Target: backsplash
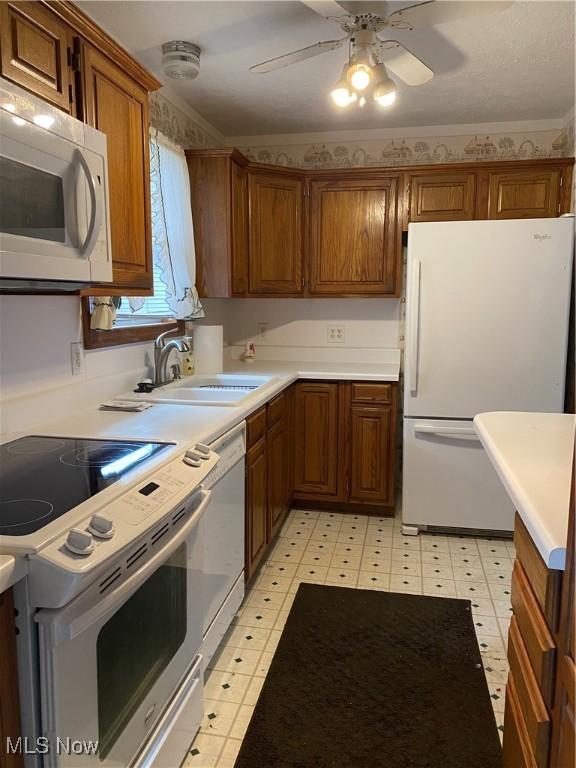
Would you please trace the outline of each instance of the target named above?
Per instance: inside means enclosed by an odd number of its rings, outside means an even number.
[[[376,362],[383,360],[385,351],[398,348],[401,307],[401,300],[374,298],[368,299],[251,299],[205,300],[206,322],[224,325],[224,338],[229,357],[237,358],[242,354],[246,341],[254,341],[258,358],[268,359]],[[343,342],[331,343],[328,339],[328,327],[343,327],[344,337]]]

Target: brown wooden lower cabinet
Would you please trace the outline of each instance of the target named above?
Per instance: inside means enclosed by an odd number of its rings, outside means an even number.
[[[245,576],[248,580],[257,567],[264,554],[268,542],[267,531],[267,486],[268,488],[266,437],[263,437],[247,451],[246,460],[246,543]]]
[[[247,418],[246,493],[246,538],[245,579],[249,580],[257,569],[269,546],[277,534],[289,509],[292,492],[292,436],[294,432],[293,419],[293,387],[289,389]]]
[[[338,471],[339,463],[338,454],[341,447],[338,440],[339,425],[338,408],[338,383],[312,382],[296,384],[295,408],[295,493],[310,496],[337,497],[338,489]]]
[[[518,514],[515,526],[516,560],[513,571],[511,592],[513,613],[508,640],[508,657],[510,665],[505,708],[503,750],[503,768],[573,768],[575,761],[576,724],[575,720],[576,668],[574,598],[574,483],[573,479],[565,572],[547,568]]]
[[[0,593],[0,768],[23,768],[22,754],[8,754],[6,747],[8,736],[14,741],[21,735],[16,654],[16,631],[14,621],[14,607],[12,589]]]
[[[563,589],[561,601],[560,621],[558,635],[558,657],[555,701],[553,713],[552,734],[551,768],[562,768],[576,765],[576,636],[575,591],[576,570],[575,553],[576,522],[575,517],[576,496],[574,470],[573,465],[566,563],[566,569],[563,576]]]
[[[393,383],[319,382],[303,382],[296,385],[295,402],[295,503],[315,502],[325,504],[338,504],[341,508],[352,507],[391,513],[394,503],[397,385]]]

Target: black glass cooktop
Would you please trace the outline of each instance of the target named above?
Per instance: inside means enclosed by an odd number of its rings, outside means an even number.
[[[125,473],[167,448],[171,444],[137,441],[100,440],[34,436],[27,436],[17,440],[0,445],[0,535],[11,536],[21,536],[33,533],[117,481]]]

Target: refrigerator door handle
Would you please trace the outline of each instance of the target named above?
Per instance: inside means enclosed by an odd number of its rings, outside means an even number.
[[[410,330],[408,342],[410,351],[409,366],[409,388],[412,393],[416,393],[418,385],[418,355],[419,325],[420,303],[421,277],[421,262],[415,259],[412,265],[411,286],[411,305]]]
[[[423,434],[430,435],[452,439],[466,440],[476,442],[480,442],[480,439],[473,427],[438,427],[430,425],[420,425],[416,424],[413,431],[417,434]]]

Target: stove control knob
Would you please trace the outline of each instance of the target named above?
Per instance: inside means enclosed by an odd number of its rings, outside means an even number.
[[[86,556],[92,553],[94,546],[94,542],[91,534],[84,530],[75,528],[70,530],[65,542],[65,547],[71,552],[77,555]]]
[[[90,533],[97,538],[104,539],[111,539],[115,532],[115,528],[113,523],[110,519],[98,514],[94,514],[91,519],[88,528]]]
[[[184,463],[188,465],[196,468],[200,467],[202,462],[201,455],[194,450],[187,450],[183,458]]]
[[[203,460],[207,460],[210,456],[210,449],[206,444],[197,443],[194,449],[200,456]]]

